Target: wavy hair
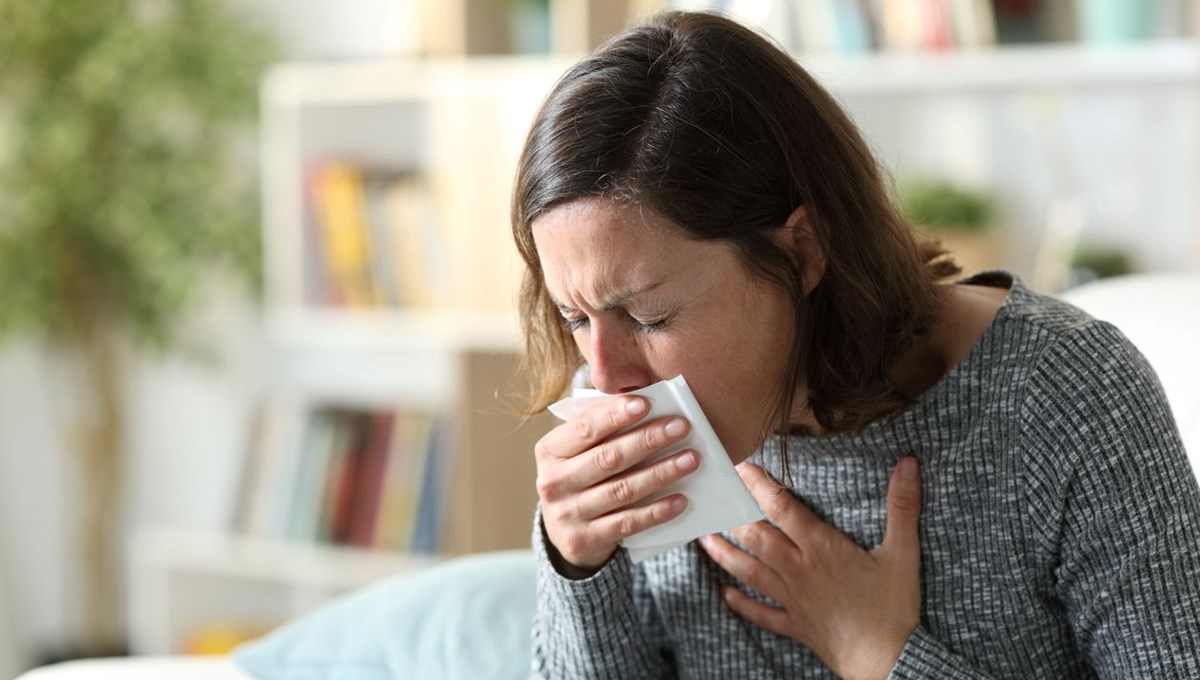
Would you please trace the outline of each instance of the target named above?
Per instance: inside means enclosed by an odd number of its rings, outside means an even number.
[[[806,388],[807,407],[825,433],[855,431],[909,403],[889,379],[889,372],[917,335],[929,331],[935,316],[936,284],[960,272],[938,243],[922,239],[900,213],[890,193],[891,185],[863,138],[837,102],[792,58],[754,31],[717,14],[669,12],[618,34],[568,70],[552,89],[533,122],[518,167],[511,216],[514,238],[527,267],[520,298],[525,344],[524,363],[535,384],[526,405],[530,413],[540,411],[563,394],[583,360],[547,292],[531,229],[532,221],[550,209],[582,197],[599,196],[656,210],[691,238],[731,243],[750,272],[788,292],[793,303],[794,330],[785,374],[780,376],[776,406],[765,427],[795,433],[791,417],[799,387]],[[803,205],[827,264],[820,283],[806,295],[796,257],[774,237],[795,207]]]

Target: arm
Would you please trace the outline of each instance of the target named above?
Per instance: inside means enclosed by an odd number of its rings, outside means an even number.
[[[1031,528],[1037,560],[1053,571],[1055,590],[1064,605],[1079,647],[1101,677],[1200,677],[1200,492],[1156,377],[1142,356],[1116,331],[1106,324],[1093,324],[1049,350],[1030,380],[1023,437],[1028,457],[1027,482]]]
[[[546,540],[539,510],[534,529],[534,547],[538,560],[538,606],[533,629],[533,660],[532,677],[544,680],[555,678],[610,678],[616,680],[631,680],[674,677],[674,670],[666,638],[654,604],[642,581],[638,568],[631,564],[624,550],[618,551],[608,563],[588,578],[574,580],[564,577],[555,569],[550,554],[555,548]]]
[[[539,501],[533,543],[539,561],[538,608],[533,633],[533,674],[542,678],[656,678],[669,674],[670,666],[652,602],[641,584],[640,573],[631,567],[626,552],[617,547],[624,538],[674,518],[687,504],[679,493],[649,502],[642,501],[694,470],[698,455],[688,449],[643,467],[639,463],[687,433],[687,422],[672,417],[636,425],[648,412],[648,402],[642,397],[619,397],[596,404],[546,434],[536,445]]]

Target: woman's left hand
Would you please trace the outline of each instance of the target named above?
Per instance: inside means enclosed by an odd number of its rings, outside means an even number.
[[[747,463],[738,466],[739,473],[771,523],[758,522],[735,529],[732,534],[745,548],[744,552],[717,534],[700,540],[709,556],[736,578],[782,606],[776,607],[757,601],[730,585],[723,589],[724,600],[735,613],[762,628],[801,642],[842,678],[887,678],[920,618],[920,552],[918,532],[921,494],[917,460],[908,456],[896,466],[889,485],[886,529],[883,544],[868,552],[822,520],[760,468]]]

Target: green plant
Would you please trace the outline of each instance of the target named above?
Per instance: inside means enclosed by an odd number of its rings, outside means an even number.
[[[214,268],[224,265],[255,285],[259,278],[258,240],[248,174],[231,156],[232,145],[254,112],[257,79],[269,56],[269,41],[215,0],[0,0],[0,339],[29,333],[80,359],[96,416],[80,433],[83,470],[81,548],[85,562],[87,647],[105,647],[118,642],[114,556],[119,511],[124,419],[121,396],[122,346],[149,348],[162,352],[189,348],[179,334],[180,322]]]
[[[1126,251],[1119,248],[1084,246],[1077,250],[1072,259],[1071,266],[1073,270],[1081,270],[1091,279],[1098,279],[1126,275],[1131,273],[1135,270],[1132,256]]]
[[[906,217],[915,224],[937,231],[983,231],[990,225],[992,208],[990,199],[984,194],[963,189],[944,181],[917,181],[906,185],[901,192],[901,202]]]

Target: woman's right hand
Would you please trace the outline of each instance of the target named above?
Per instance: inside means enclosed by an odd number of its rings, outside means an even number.
[[[666,522],[680,514],[688,502],[682,494],[672,494],[645,505],[640,502],[695,470],[699,461],[697,452],[687,449],[644,467],[635,466],[685,436],[690,426],[684,418],[676,416],[655,420],[627,432],[615,434],[635,424],[646,414],[649,403],[641,396],[623,396],[601,401],[550,431],[534,446],[538,470],[537,483],[543,526],[550,543],[557,552],[556,566],[565,577],[582,578],[593,574],[608,561],[624,538]]]

